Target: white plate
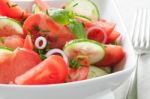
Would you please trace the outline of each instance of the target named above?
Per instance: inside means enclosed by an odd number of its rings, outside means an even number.
[[[27,86],[7,85],[0,85],[0,99],[32,99],[45,99],[43,98],[50,99],[88,99],[90,96],[90,99],[96,99],[96,97],[103,95],[107,90],[113,90],[117,88],[125,81],[129,78],[133,70],[135,63],[135,56],[132,48],[129,42],[128,35],[125,28],[117,9],[113,1],[114,0],[92,0],[97,3],[99,10],[100,8],[100,13],[102,17],[117,24],[116,29],[117,30],[122,33],[122,34],[125,38],[124,43],[123,41],[123,46],[126,52],[126,56],[127,56],[124,66],[123,70],[117,72],[112,74],[101,77],[95,78],[90,80],[86,80],[77,82],[69,83],[54,85],[34,86]],[[29,9],[31,9],[31,7],[33,3],[32,1],[27,1],[25,0],[23,1],[19,0],[21,1],[13,0],[16,2],[21,6],[24,8]],[[52,6],[58,6],[68,0],[47,0],[46,2]],[[122,64],[118,64],[118,67],[122,67]]]

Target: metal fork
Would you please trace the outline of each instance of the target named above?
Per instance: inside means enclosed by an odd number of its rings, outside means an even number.
[[[140,8],[142,9],[138,9],[136,14],[134,20],[131,33],[130,38],[132,45],[135,51],[137,56],[136,61],[137,65],[136,63],[135,71],[133,77],[133,82],[131,82],[127,97],[125,98],[128,99],[138,99],[138,87],[137,89],[138,81],[138,71],[139,63],[138,63],[140,59],[141,56],[144,55],[149,52],[150,46],[150,14],[149,9],[145,8]]]

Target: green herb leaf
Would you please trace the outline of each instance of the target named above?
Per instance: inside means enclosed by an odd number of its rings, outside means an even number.
[[[40,29],[38,25],[35,25],[34,28],[35,31],[38,32],[40,31]]]
[[[74,33],[78,39],[83,39],[87,38],[85,30],[83,24],[74,19],[71,19],[70,22],[69,27],[73,34]]]
[[[0,38],[0,42],[3,43],[4,43],[4,38]]]
[[[37,51],[42,60],[46,59],[46,58],[45,54],[43,50],[37,49]]]
[[[74,13],[63,9],[49,9],[48,12],[49,15],[57,22],[64,25],[70,24],[69,23],[70,18],[72,18],[74,17]]]
[[[70,66],[68,67],[73,68],[79,68],[80,66],[80,62],[75,59],[71,59],[70,62]]]
[[[14,51],[14,49],[7,47],[0,47],[0,49],[5,49],[10,51]]]

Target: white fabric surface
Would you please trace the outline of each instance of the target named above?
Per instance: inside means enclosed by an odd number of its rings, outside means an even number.
[[[150,99],[150,54],[146,54],[148,55],[145,55],[141,57],[139,62],[138,77],[138,99]],[[150,8],[150,0],[115,0],[115,2],[116,2],[119,9],[122,17],[124,21],[128,31],[128,33],[131,29],[131,25],[133,21],[133,17],[135,13],[137,8]]]
[[[150,99],[150,54],[145,55],[141,56],[139,63],[139,68],[138,71],[139,69],[138,74],[138,99]]]

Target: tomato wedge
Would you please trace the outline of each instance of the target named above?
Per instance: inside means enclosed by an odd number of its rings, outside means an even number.
[[[102,43],[110,43],[110,40],[114,39],[112,40],[114,40],[118,34],[116,35],[117,34],[114,35],[115,30],[114,32],[115,24],[107,21],[103,19],[102,19],[98,21],[88,21],[81,19],[77,19],[84,24],[85,28],[86,29],[88,34],[88,38],[99,42]],[[112,31],[113,33],[111,36]],[[110,35],[110,39],[109,38]]]
[[[108,43],[110,43],[116,41],[119,36],[120,36],[120,33],[114,30],[109,36],[107,42]]]
[[[35,66],[41,62],[41,60],[38,54],[33,51],[21,48],[17,48],[15,51],[9,54],[10,53],[3,54],[1,55],[0,53],[0,57],[2,57],[4,58],[1,58],[0,67],[0,83],[4,83],[7,84],[14,81],[16,77],[24,73]]]
[[[27,18],[27,17],[31,14],[27,12],[21,8],[16,4],[13,3],[9,0],[0,0],[0,14],[3,16],[5,16],[13,18],[17,20],[22,21]]]
[[[88,74],[90,65],[88,59],[87,58],[83,59],[81,62],[80,60],[80,64],[81,64],[83,65],[78,68],[70,68],[68,74],[68,78],[67,76],[66,82],[70,82],[83,80],[87,79]]]
[[[106,45],[105,51],[105,55],[104,59],[97,63],[96,66],[113,66],[117,64],[125,57],[125,53],[122,47],[121,46],[113,45]]]
[[[4,84],[9,83],[10,79],[11,79],[11,75],[12,75],[9,71],[8,73],[9,69],[10,64],[11,66],[12,53],[7,51],[0,51],[0,84]]]
[[[55,55],[53,55],[49,57],[38,65],[20,76],[17,77],[15,81],[16,84],[27,85],[48,84],[52,84],[63,83],[65,81],[67,74],[68,69],[67,65],[61,56]]]
[[[87,31],[88,35],[88,39],[94,40],[101,43],[106,43],[107,41],[107,37],[108,39],[106,31],[102,28],[98,27],[93,27],[91,28]]]
[[[80,20],[83,22],[86,29],[87,30],[92,27],[96,27],[94,26],[98,27],[103,28],[106,32],[108,36],[111,34],[114,29],[116,25],[113,23],[109,22],[105,20],[95,21],[88,21]]]
[[[14,36],[2,37],[0,39],[0,47],[6,47],[15,49],[15,48],[19,47],[23,47],[24,41],[24,40],[21,36],[13,35]]]
[[[68,28],[62,25],[58,24],[48,16],[44,14],[36,14],[32,15],[28,18],[26,20],[23,25],[23,29],[25,34],[26,35],[30,33],[33,35],[33,40],[34,42],[36,38],[40,36],[45,36],[43,37],[47,38],[48,42],[50,43],[50,47],[53,48],[62,48],[66,43],[67,42],[71,40],[76,37],[70,32],[70,30]]]
[[[27,35],[24,41],[24,42],[23,48],[30,49],[28,50],[33,50],[34,46],[30,35]]]
[[[114,29],[116,25],[113,23],[107,21],[101,20],[100,21],[96,21],[95,20],[94,25],[99,26],[105,30],[108,36],[111,34]]]

